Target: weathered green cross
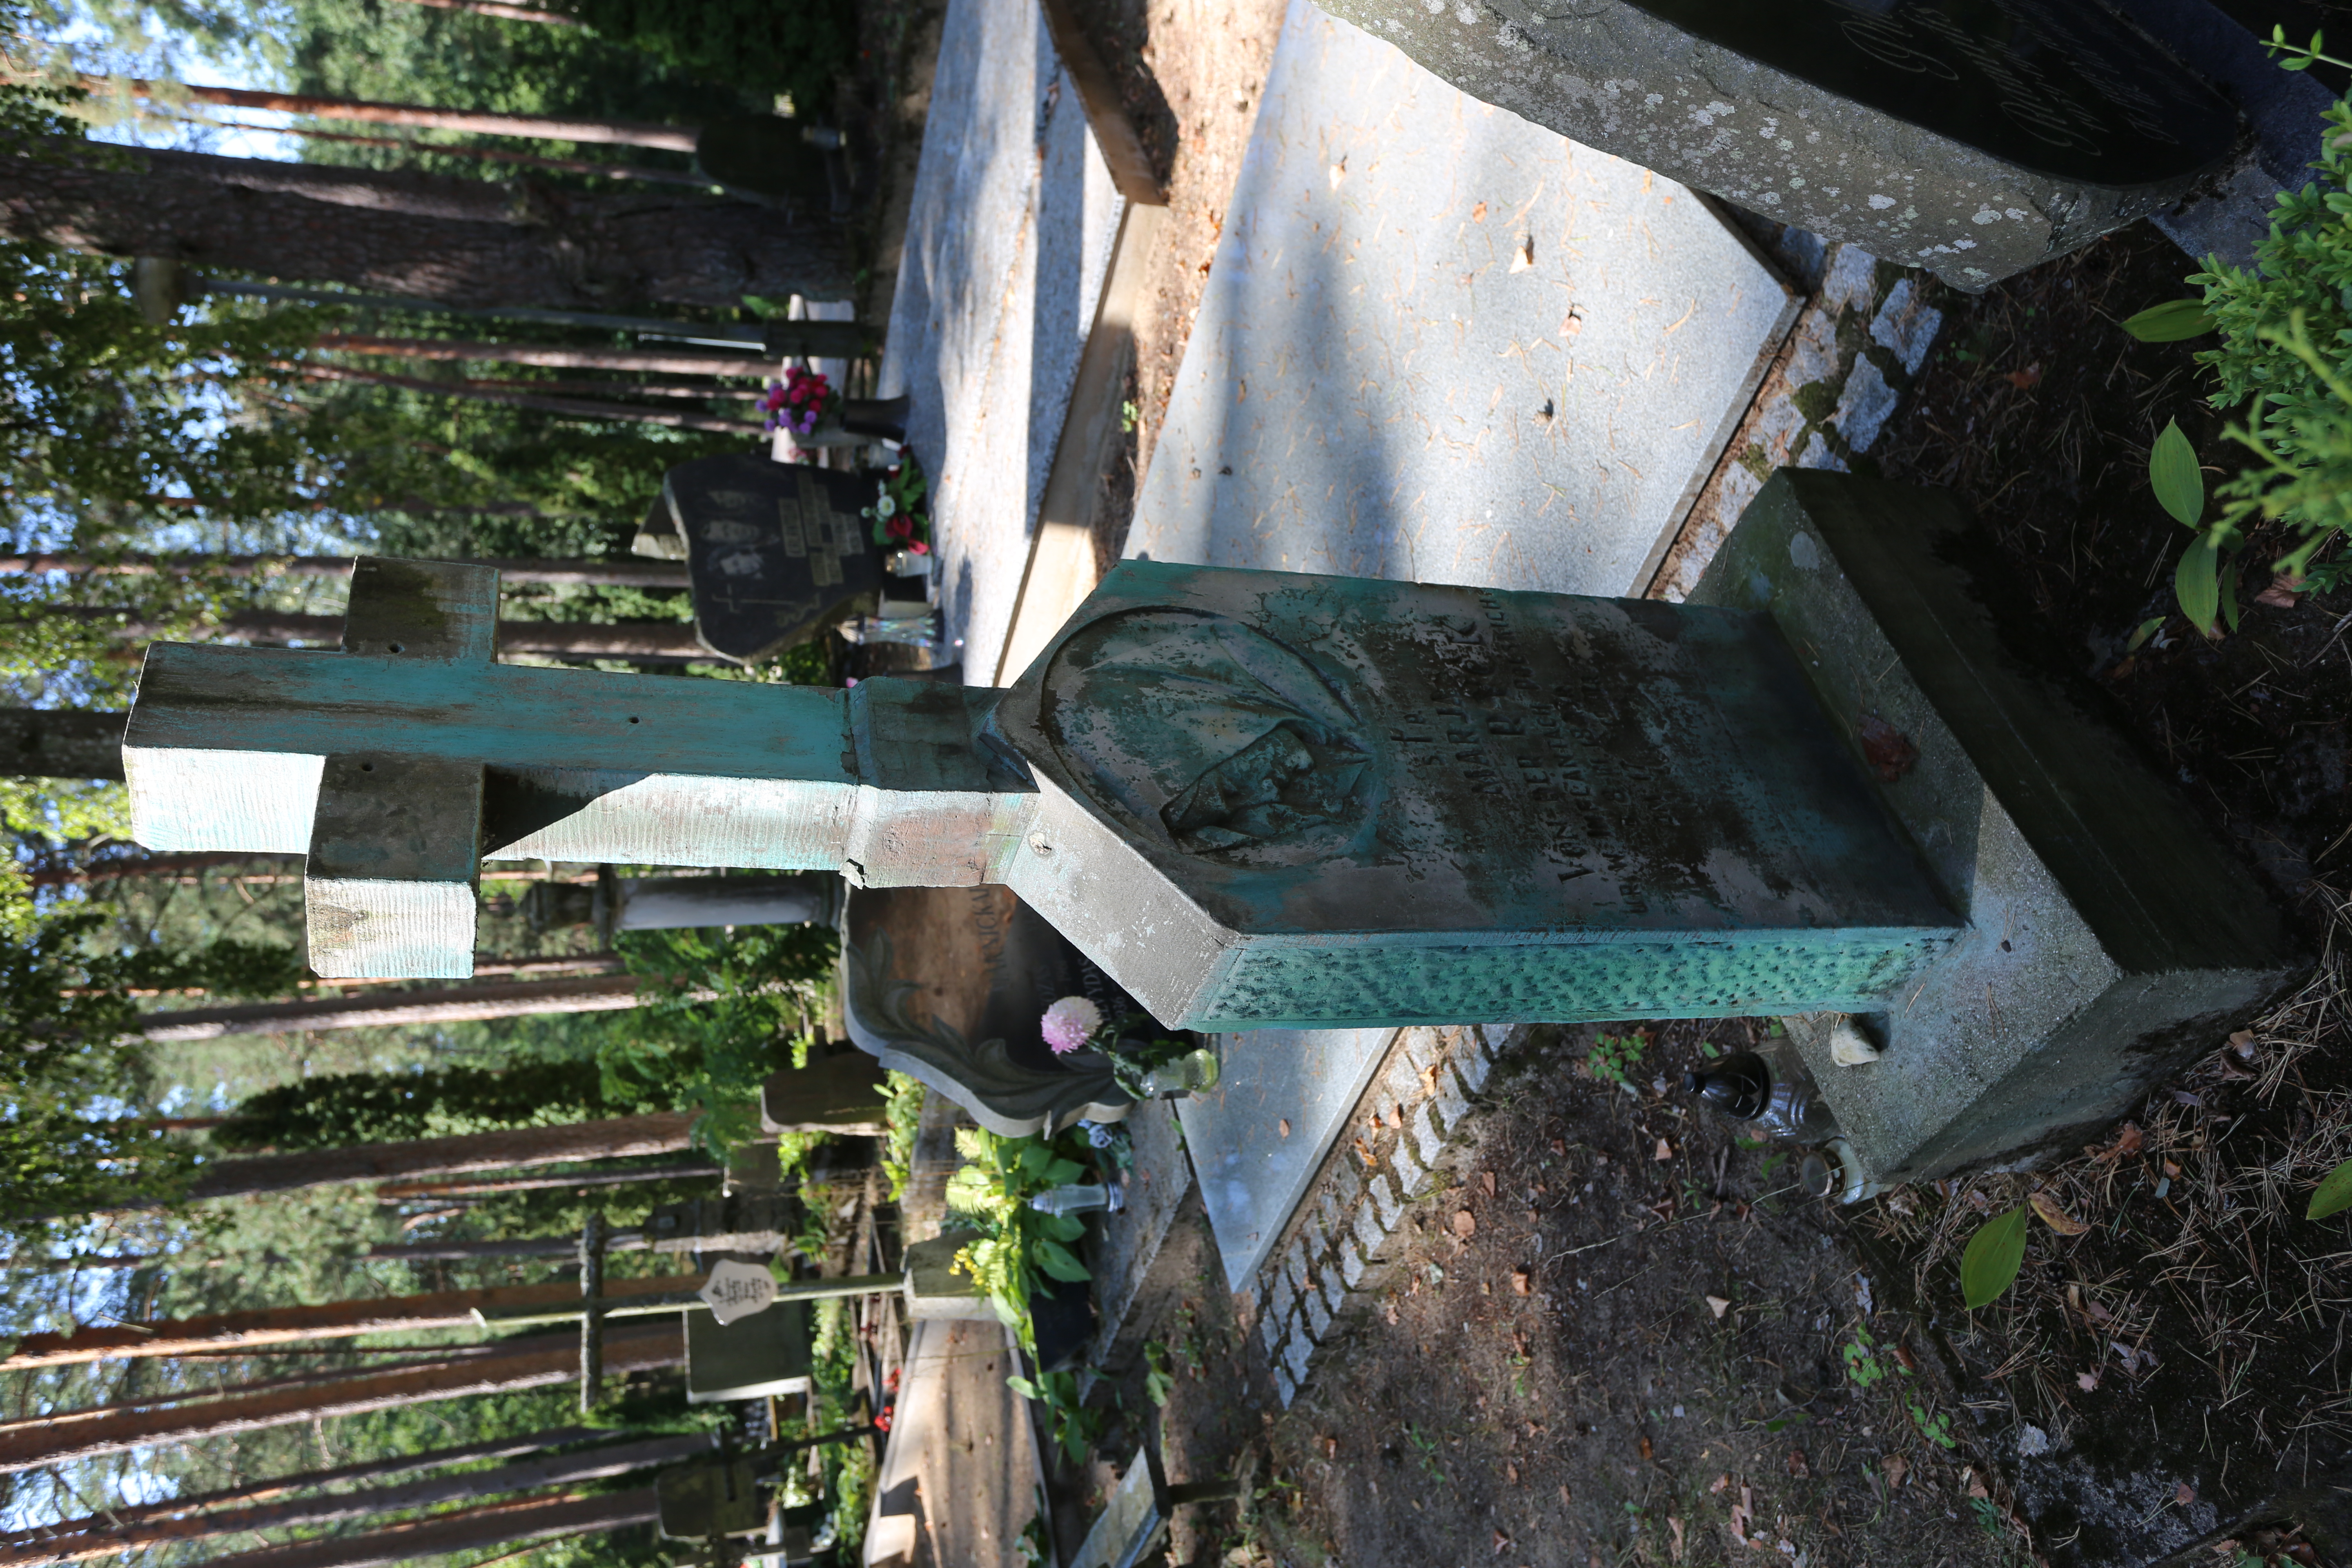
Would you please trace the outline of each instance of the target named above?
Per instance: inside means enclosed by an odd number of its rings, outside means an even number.
[[[710,680],[664,680],[496,663],[497,571],[459,563],[364,559],[355,568],[341,651],[158,644],[146,662],[122,752],[139,840],[149,847],[306,853],[310,965],[324,977],[464,977],[472,972],[479,860],[520,858],[783,869],[845,869],[870,886],[980,883],[1018,819],[1023,784],[989,767],[972,743],[973,700],[958,686],[890,682],[843,691]]]

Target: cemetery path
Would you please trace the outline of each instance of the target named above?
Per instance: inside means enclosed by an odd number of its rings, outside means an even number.
[[[1389,1287],[1286,1413],[1266,1388],[1236,1378],[1246,1356],[1206,1237],[1180,1232],[1168,1245],[1197,1248],[1201,1286],[1172,1304],[1160,1330],[1180,1373],[1165,1414],[1171,1478],[1245,1475],[1257,1500],[1245,1509],[1180,1513],[1174,1561],[1228,1564],[1908,1564],[1988,1568],[2017,1561],[2019,1540],[1982,1483],[1983,1463],[1925,1336],[1901,1310],[1843,1212],[1794,1194],[1788,1155],[1738,1147],[1727,1128],[1664,1089],[1710,1039],[1719,1050],[1748,1045],[1748,1024],[1658,1026],[1626,1087],[1594,1079],[1585,1064],[1592,1030],[1545,1030],[1497,1074],[1437,1183],[1411,1207]]]

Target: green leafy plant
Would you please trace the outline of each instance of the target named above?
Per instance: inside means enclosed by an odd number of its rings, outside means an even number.
[[[923,1083],[908,1075],[893,1071],[884,1074],[885,1118],[887,1130],[882,1161],[892,1203],[900,1201],[911,1174],[911,1162],[926,1091]]]
[[[1108,1412],[1084,1406],[1077,1374],[1071,1371],[1045,1373],[1034,1380],[1017,1374],[1007,1378],[1007,1385],[1024,1397],[1045,1406],[1053,1437],[1073,1467],[1084,1464],[1087,1454],[1100,1438],[1108,1423]]]
[[[1165,1407],[1175,1383],[1169,1348],[1164,1342],[1155,1340],[1145,1342],[1144,1351],[1146,1364],[1146,1394],[1154,1407]]]
[[[1958,1448],[1958,1440],[1952,1436],[1950,1414],[1938,1412],[1932,1414],[1917,1400],[1906,1400],[1905,1406],[1916,1427],[1926,1439],[1948,1451]]]
[[[829,927],[814,923],[630,932],[614,942],[634,973],[647,976],[646,1002],[605,1033],[597,1053],[604,1098],[611,1103],[706,1109],[695,1126],[698,1140],[716,1153],[758,1135],[758,1094],[766,1077],[793,1063],[793,1041],[805,1034],[834,969],[838,940]]]
[[[1091,1277],[1069,1246],[1084,1235],[1083,1220],[1075,1215],[1050,1215],[1030,1207],[1029,1198],[1045,1190],[1076,1182],[1086,1167],[1049,1141],[1032,1136],[1007,1137],[972,1127],[956,1132],[957,1148],[966,1162],[949,1181],[946,1194],[950,1213],[981,1234],[957,1254],[955,1267],[976,1281],[999,1316],[1034,1352],[1028,1302],[1047,1279],[1077,1283]]]
[[[1595,1080],[1622,1086],[1629,1084],[1629,1074],[1641,1064],[1647,1038],[1638,1032],[1625,1037],[1597,1035],[1585,1060],[1588,1072]]]
[[[1974,1235],[1964,1250],[1960,1264],[1960,1279],[1965,1304],[1973,1310],[1989,1304],[2005,1291],[2014,1280],[2022,1264],[2029,1211],[2021,1205],[1987,1222]]]
[[[2335,548],[2352,521],[2352,100],[2330,107],[2311,183],[2277,195],[2270,234],[2256,246],[2253,268],[2239,269],[2211,257],[2188,281],[2202,297],[2167,301],[2135,314],[2122,324],[2140,340],[2170,343],[2218,331],[2220,344],[2197,355],[2216,378],[2215,405],[2245,408],[2247,417],[2226,427],[2225,438],[2246,447],[2254,460],[2219,488],[2215,512],[2208,517],[2195,452],[2176,424],[2169,424],[2150,451],[2150,480],[2161,505],[2197,535],[2176,574],[2176,590],[2193,624],[2209,637],[2236,623],[2236,560],[2255,526],[2284,523],[2302,539],[2271,565],[2284,582],[2321,591],[2335,585],[2352,566]],[[2314,62],[2347,63],[2321,52],[2323,38],[2315,33],[2309,46],[2292,46],[2275,27],[2269,46],[2285,69],[2307,69]]]
[[[2326,1219],[2352,1206],[2352,1159],[2348,1159],[2330,1170],[2315,1189],[2306,1210],[2306,1220]]]
[[[1857,1324],[1852,1340],[1842,1348],[1841,1355],[1851,1381],[1858,1387],[1866,1390],[1874,1386],[1887,1375],[1887,1367],[1877,1359],[1875,1343],[1866,1328]]]

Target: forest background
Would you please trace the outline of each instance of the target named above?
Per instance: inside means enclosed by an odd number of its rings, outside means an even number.
[[[131,846],[119,784],[0,777],[0,807],[14,853],[1,868],[0,1214],[13,1248],[0,1270],[0,1334],[550,1279],[558,1258],[401,1258],[398,1247],[565,1235],[596,1210],[626,1226],[663,1200],[716,1194],[711,1177],[397,1199],[350,1184],[265,1194],[232,1204],[168,1205],[199,1162],[236,1148],[294,1148],[685,1110],[702,1113],[701,1153],[642,1160],[649,1170],[723,1155],[760,1075],[799,1059],[824,1007],[830,936],[812,928],[637,933],[602,955],[583,928],[535,928],[520,910],[528,884],[487,882],[481,947],[517,963],[575,957],[646,975],[656,1002],[630,1011],[121,1045],[140,1013],[304,993],[299,866],[153,866]],[[339,578],[242,566],[235,558],[355,554],[574,560],[623,557],[669,465],[709,453],[764,449],[748,384],[499,365],[499,388],[605,398],[637,411],[604,418],[446,393],[458,366],[322,350],[333,334],[642,346],[632,334],[468,313],[220,292],[163,303],[134,257],[56,244],[72,225],[16,215],[0,253],[0,487],[17,562],[0,580],[0,674],[14,709],[122,709],[148,639],[216,636],[257,615],[340,615]],[[106,163],[108,145],[271,159],[383,173],[373,191],[457,190],[559,216],[636,196],[705,203],[711,221],[768,221],[695,183],[689,154],[658,148],[379,128],[214,108],[171,90],[188,82],[546,116],[688,125],[716,113],[848,108],[855,25],[840,5],[557,4],[577,26],[391,0],[235,0],[216,5],[99,1],[8,14],[1,182],[38,192],[61,164]],[[577,1418],[568,1385],[388,1409],[0,1474],[0,1528],[12,1531],[287,1474],[557,1427]],[[267,1352],[0,1372],[0,1426],[108,1404],[142,1405],[343,1369],[394,1366],[438,1335],[378,1335]],[[684,594],[630,585],[510,585],[503,617],[606,625],[689,620]],[[593,308],[712,328],[756,323],[785,304],[715,281],[696,300],[605,289]],[[656,679],[824,679],[824,661],[804,647],[765,668],[586,660]],[[550,1542],[520,1555],[551,1564],[657,1558],[648,1530]],[[712,1419],[658,1385],[599,1418],[662,1430]],[[206,265],[208,278],[351,292],[352,279],[288,268]],[[834,1465],[814,1479],[849,1511],[856,1479]],[[217,1557],[218,1542],[151,1547],[156,1563]],[[659,1272],[649,1253],[621,1253],[614,1273]],[[645,412],[699,415],[700,429]]]

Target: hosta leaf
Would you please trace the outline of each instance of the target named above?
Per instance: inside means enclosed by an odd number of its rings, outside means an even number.
[[[2215,619],[2221,594],[2217,570],[2218,552],[2210,542],[2201,540],[2190,543],[2176,570],[2176,594],[2182,609],[2198,631],[2209,637],[2216,634]]]
[[[2028,1210],[2021,1205],[1986,1223],[1969,1242],[1960,1262],[1960,1277],[1965,1304],[1972,1310],[1990,1303],[2011,1286],[2021,1266],[2025,1244]]]
[[[1086,1281],[1091,1278],[1089,1272],[1071,1251],[1061,1243],[1048,1238],[1042,1238],[1035,1243],[1034,1253],[1040,1268],[1055,1279],[1069,1282]]]
[[[2164,302],[2136,313],[2122,323],[2125,330],[2138,340],[2150,342],[2179,342],[2214,331],[2217,324],[2200,300],[2181,299]]]
[[[2323,1219],[2352,1207],[2352,1160],[2347,1160],[2331,1170],[2320,1182],[2315,1191],[2306,1212],[2306,1219]]]
[[[2203,479],[2194,447],[2174,420],[2169,422],[2152,445],[2148,465],[2151,488],[2160,505],[2185,527],[2198,527],[2204,509],[2205,498]]]

